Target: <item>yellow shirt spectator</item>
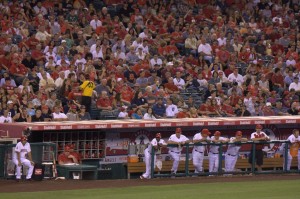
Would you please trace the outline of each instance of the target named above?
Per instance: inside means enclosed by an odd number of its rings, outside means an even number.
[[[84,91],[83,92],[82,95],[85,96],[91,97],[94,89],[95,89],[95,83],[93,81],[87,80],[83,82],[81,86],[80,84],[80,89]]]

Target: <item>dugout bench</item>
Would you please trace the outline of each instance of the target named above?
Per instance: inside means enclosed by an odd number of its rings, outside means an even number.
[[[278,170],[282,170],[283,166],[284,159],[282,157],[280,158],[264,158],[264,163],[262,166],[263,170],[271,170],[275,171]],[[145,163],[143,162],[138,162],[136,163],[127,163],[127,171],[128,179],[132,178],[131,177],[131,174],[141,174],[146,171]],[[235,167],[236,170],[247,171],[251,171],[251,164],[248,163],[248,159],[238,159],[238,160]],[[173,161],[162,161],[162,168],[160,171],[156,166],[154,173],[165,173],[169,172],[170,173],[172,167]],[[178,168],[178,173],[184,173],[185,171],[185,161],[180,161]],[[188,163],[188,171],[192,173],[193,173],[195,169],[194,168],[192,160],[191,159]],[[204,159],[203,164],[204,171],[208,171],[209,164],[209,160],[208,159]],[[294,158],[292,162],[291,168],[292,167],[297,167],[297,159]],[[222,168],[224,168],[225,162],[223,159],[222,164]]]

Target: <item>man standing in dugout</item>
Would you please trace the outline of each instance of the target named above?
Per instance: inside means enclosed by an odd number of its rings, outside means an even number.
[[[172,178],[173,177],[175,177],[178,167],[180,159],[182,149],[185,144],[189,143],[189,139],[185,136],[181,134],[182,132],[181,128],[176,128],[175,134],[172,134],[169,139],[168,142],[168,144],[174,145],[176,146],[169,147],[169,153],[171,156],[173,160],[173,165],[171,171]]]
[[[255,144],[255,155],[254,160],[256,161],[257,169],[258,171],[262,171],[263,159],[264,154],[262,149],[263,149],[265,144],[259,142],[271,141],[270,140],[270,139],[266,134],[266,133],[262,131],[262,125],[258,124],[257,126],[256,124],[256,132],[253,132],[251,135],[251,140],[258,143]],[[253,157],[252,148],[249,157],[249,163],[252,164],[252,155]]]

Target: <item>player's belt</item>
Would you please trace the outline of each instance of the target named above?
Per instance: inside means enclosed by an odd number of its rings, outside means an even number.
[[[214,154],[218,154],[220,153],[215,153],[211,152],[210,153]]]
[[[203,152],[196,150],[195,151],[199,153],[203,153]]]
[[[170,151],[171,152],[175,153],[180,154],[180,152]]]
[[[227,154],[227,155],[235,157],[233,156],[237,156],[235,155]]]

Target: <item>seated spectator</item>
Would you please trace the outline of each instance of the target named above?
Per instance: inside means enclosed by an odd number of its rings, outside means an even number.
[[[4,109],[3,112],[3,113],[0,117],[0,123],[12,123],[13,121],[11,117],[8,113],[9,113],[9,110],[8,109]]]
[[[143,117],[143,119],[151,120],[156,119],[156,118],[153,113],[153,109],[150,107],[149,107]]]
[[[200,117],[196,108],[194,107],[190,107],[189,109],[188,107],[188,111],[187,114],[189,118],[196,118]],[[183,111],[185,108],[184,106]]]
[[[132,113],[131,118],[134,119],[143,119],[143,114],[141,109],[139,108],[138,107],[135,111],[135,112]]]
[[[142,109],[143,110],[147,108],[148,107],[148,103],[146,99],[143,96],[142,92],[139,89],[135,94],[131,102],[131,104],[134,104],[138,106],[138,108]]]
[[[68,121],[68,117],[63,113],[61,111],[61,107],[57,106],[54,107],[54,112],[52,113],[53,121]]]
[[[263,116],[275,116],[275,112],[273,111],[271,102],[267,102],[266,104],[262,109]]]
[[[80,121],[85,120],[91,120],[91,116],[90,116],[89,112],[86,112],[86,108],[83,104],[82,106],[81,104],[80,109],[78,114],[79,118]]]
[[[129,115],[128,117],[127,109],[123,107],[122,108],[121,106],[120,111],[118,115],[118,118],[121,119],[130,119]]]
[[[38,109],[38,110],[35,111],[35,115],[32,116],[31,119],[32,122],[44,122],[44,118],[42,116],[42,111]]]
[[[163,98],[159,97],[158,96],[157,102],[153,105],[152,109],[153,107],[153,113],[156,118],[164,118],[166,115],[166,107],[164,103],[163,102]]]
[[[278,101],[277,100],[274,110],[274,112],[276,116],[279,115],[277,116],[282,116],[291,115],[288,113],[288,109],[284,107],[283,108],[282,102]]]
[[[288,110],[287,112],[291,115],[299,115],[300,113],[298,108],[299,104],[299,102],[293,102],[291,105],[291,106]]]
[[[178,90],[181,91],[179,90],[184,90],[185,88],[185,82],[181,77],[181,72],[176,72],[176,76],[173,80],[174,85],[177,86]]]
[[[19,111],[20,112],[16,114],[15,122],[31,122],[31,117],[32,116],[28,115],[26,107],[24,107],[20,106]]]
[[[300,93],[300,85],[299,78],[298,77],[294,77],[294,82],[292,82],[289,86],[289,91],[291,91],[291,89],[294,89],[296,93]]]
[[[169,77],[168,80],[168,82],[164,84],[165,91],[169,94],[175,94],[180,92],[178,87],[174,84],[174,81],[172,77]]]
[[[51,112],[50,110],[49,112],[49,107],[46,105],[42,105],[41,108],[42,112],[42,116],[41,116],[44,120],[46,122],[51,121],[53,120],[53,116]]]
[[[169,98],[168,100],[167,98],[166,111],[166,117],[171,118],[175,118],[177,115],[179,111],[178,112],[178,108],[177,105],[173,104],[173,100]]]
[[[43,88],[47,94],[48,94],[53,91],[55,90],[55,85],[54,81],[52,77],[48,77],[46,72],[44,71],[40,74],[42,75],[42,79],[40,79],[39,86],[39,88]]]
[[[98,109],[102,110],[103,111],[113,111],[114,108],[112,103],[112,99],[110,98],[109,97],[106,91],[102,91],[101,94],[96,103]]]
[[[77,107],[74,103],[74,105],[71,105],[71,106],[68,113],[66,115],[68,119],[68,121],[77,121],[79,120],[79,116],[77,112]]]

